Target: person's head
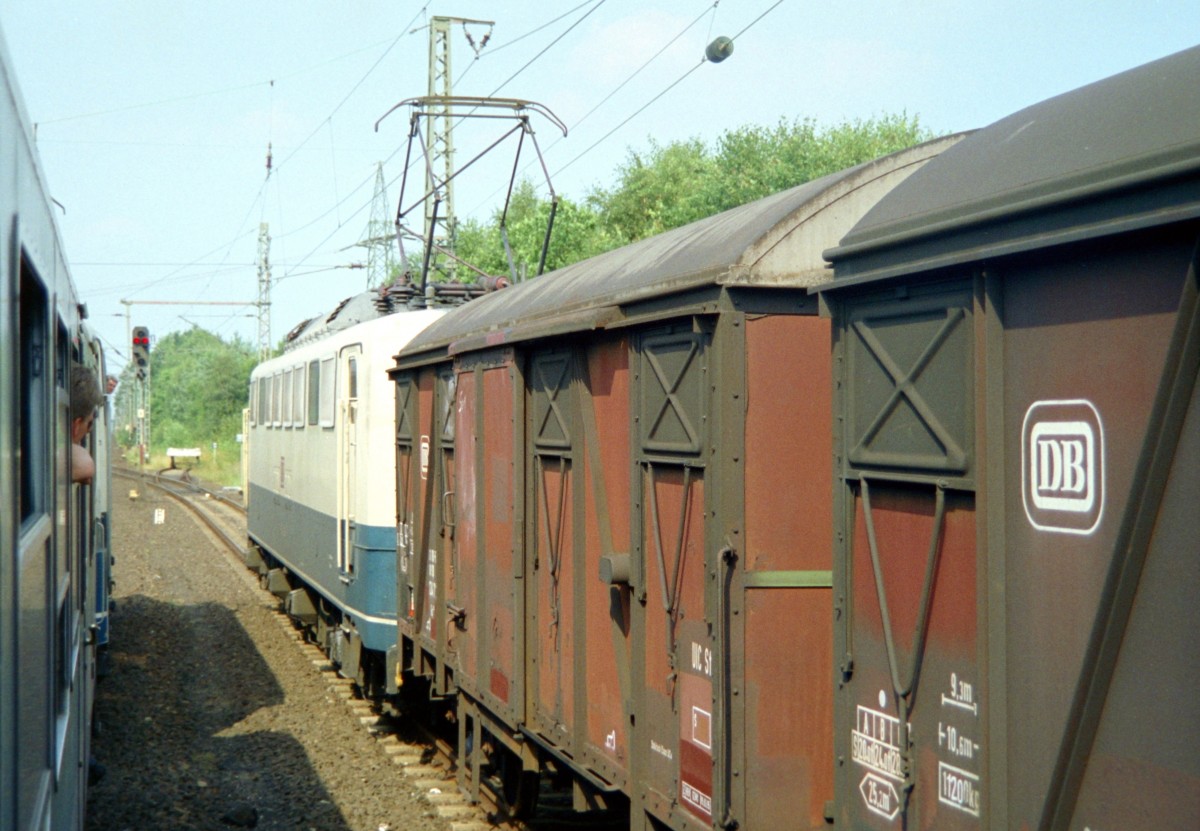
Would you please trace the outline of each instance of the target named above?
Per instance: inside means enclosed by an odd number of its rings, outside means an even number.
[[[72,441],[78,443],[90,431],[97,408],[104,405],[104,397],[96,377],[92,370],[82,365],[74,365],[71,372],[70,409]]]

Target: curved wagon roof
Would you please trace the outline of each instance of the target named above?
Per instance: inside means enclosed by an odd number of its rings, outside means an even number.
[[[709,286],[739,286],[809,288],[831,279],[822,251],[840,238],[885,193],[930,159],[963,138],[959,134],[935,140],[804,184],[754,202],[568,266],[463,306],[429,327],[400,354],[401,360],[432,351],[456,352],[514,342],[545,333],[550,324],[559,333],[599,328],[621,318],[620,306]]]
[[[835,263],[836,279],[826,290],[885,278],[1200,216],[1200,93],[1200,47],[1195,47],[1025,108],[977,132],[910,177],[881,200],[827,256]]]

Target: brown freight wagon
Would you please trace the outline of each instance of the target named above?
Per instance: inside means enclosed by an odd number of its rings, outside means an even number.
[[[1200,457],[1200,307],[1197,300],[1197,251],[1200,229],[1200,49],[1192,49],[1025,109],[963,140],[889,193],[830,254],[837,278],[819,292],[833,320],[837,488],[835,553],[837,825],[857,829],[1035,829],[1190,831],[1200,828]]]
[[[467,305],[432,325],[399,354],[396,361],[400,667],[408,684],[421,677],[457,711],[463,787],[473,791],[486,773],[497,772],[513,800],[544,769],[571,777],[577,807],[630,806],[633,827],[715,828],[821,827],[833,798],[830,399],[829,327],[808,290],[830,276],[820,251],[835,243],[878,198],[956,140],[956,136],[899,153],[571,266]]]

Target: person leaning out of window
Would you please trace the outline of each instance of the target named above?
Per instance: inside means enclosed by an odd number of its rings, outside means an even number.
[[[72,368],[70,399],[71,437],[71,468],[73,481],[82,484],[90,484],[95,474],[96,465],[90,453],[81,444],[92,428],[97,409],[104,405],[104,398],[95,374],[87,367],[77,365]]]

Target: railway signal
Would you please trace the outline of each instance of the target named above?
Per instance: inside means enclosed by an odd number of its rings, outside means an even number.
[[[136,377],[140,380],[145,379],[149,365],[149,356],[150,340],[148,328],[144,326],[133,327],[132,340],[132,358],[135,368]]]

